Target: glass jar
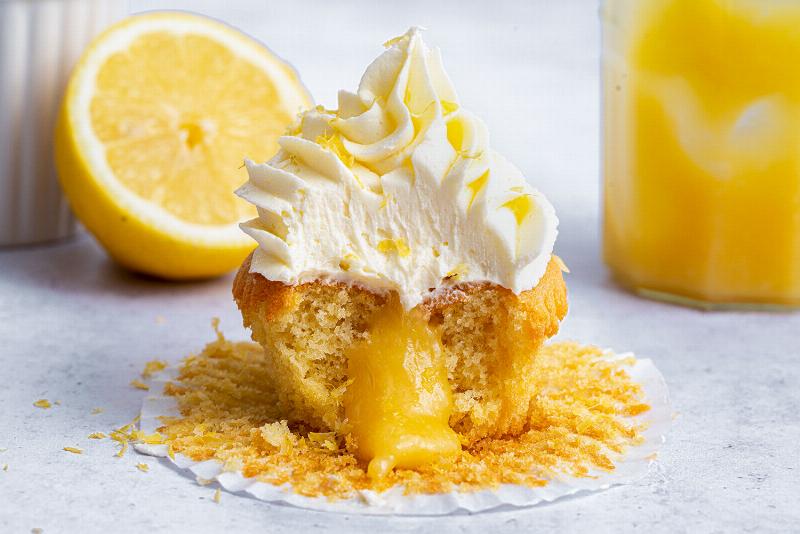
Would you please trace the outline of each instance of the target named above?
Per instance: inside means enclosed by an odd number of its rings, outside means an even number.
[[[705,307],[800,306],[800,0],[606,0],[603,7],[604,137],[604,258],[617,281],[641,294]]]

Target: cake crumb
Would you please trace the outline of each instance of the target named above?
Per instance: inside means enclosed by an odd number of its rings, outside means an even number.
[[[77,447],[73,447],[67,446],[68,447],[63,447],[63,450],[74,454],[82,454],[83,450]]]
[[[8,471],[9,466],[8,464],[4,464],[3,469],[3,471]]]
[[[145,366],[140,376],[145,379],[151,378],[153,375],[163,370],[167,367],[167,363],[162,360],[155,359],[150,361],[146,362]]]
[[[600,348],[570,343],[555,343],[542,348],[530,377],[540,393],[530,407],[527,431],[517,437],[485,438],[463,449],[457,457],[414,469],[396,469],[381,480],[369,479],[365,465],[352,454],[352,437],[287,423],[280,400],[273,386],[273,370],[259,345],[247,342],[230,342],[216,329],[218,337],[199,354],[184,359],[177,378],[165,386],[164,394],[175,398],[181,416],[161,418],[163,425],[157,429],[172,459],[177,452],[195,461],[216,460],[245,475],[273,485],[290,485],[297,494],[338,499],[353,497],[363,490],[384,491],[399,484],[407,494],[478,491],[506,484],[543,486],[560,473],[585,478],[593,470],[614,471],[615,461],[627,448],[642,443],[644,427],[635,416],[648,410],[641,385],[632,380],[625,368],[627,361],[608,361]]]
[[[38,408],[44,409],[48,409],[52,407],[52,405],[50,401],[46,399],[39,399],[33,403],[34,406]]]
[[[135,379],[130,382],[130,385],[138,389],[147,391],[151,388],[148,385],[137,379]]]
[[[95,407],[97,408],[93,408],[91,412],[91,415],[96,415],[100,414],[104,412],[104,410],[103,408]]]
[[[44,532],[43,529],[39,528],[32,528],[31,530],[31,534],[41,534]]]

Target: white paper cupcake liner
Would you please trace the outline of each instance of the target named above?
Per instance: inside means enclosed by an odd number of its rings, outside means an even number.
[[[172,460],[168,455],[166,445],[135,444],[135,449],[140,453],[165,458],[179,468],[189,471],[199,483],[207,484],[214,481],[229,492],[242,492],[263,501],[309,509],[341,513],[415,515],[441,515],[457,513],[472,513],[501,508],[527,507],[582,493],[604,490],[614,485],[629,484],[645,476],[655,461],[658,450],[665,441],[672,419],[672,410],[667,387],[662,375],[648,358],[622,364],[634,381],[642,385],[645,395],[644,402],[652,408],[643,414],[628,418],[630,422],[646,424],[642,444],[630,448],[622,455],[613,456],[616,468],[612,471],[592,470],[585,478],[564,475],[552,478],[545,486],[503,485],[497,488],[475,492],[452,492],[445,494],[426,494],[404,495],[402,487],[396,487],[382,493],[365,490],[348,499],[332,501],[324,497],[308,497],[296,494],[289,485],[278,486],[243,476],[239,471],[223,471],[222,463],[217,460],[197,461],[177,452]],[[139,425],[145,433],[154,433],[162,424],[160,416],[180,416],[175,397],[149,396],[144,399]],[[170,366],[151,381],[152,389],[160,390],[164,383],[176,378],[178,370]],[[609,360],[624,360],[633,357],[630,353],[617,355],[607,350],[605,358]]]

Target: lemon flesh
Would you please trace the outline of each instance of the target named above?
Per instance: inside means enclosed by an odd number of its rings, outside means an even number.
[[[223,24],[204,17],[175,13],[135,15],[106,31],[85,52],[69,82],[56,132],[56,161],[62,185],[77,216],[117,261],[129,268],[157,276],[178,279],[206,277],[222,274],[238,266],[255,244],[239,230],[238,223],[255,215],[254,209],[232,193],[246,178],[242,159],[266,160],[277,151],[277,138],[298,112],[312,105],[310,97],[292,69],[257,42]]]

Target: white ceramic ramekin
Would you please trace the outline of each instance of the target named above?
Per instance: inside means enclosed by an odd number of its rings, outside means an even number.
[[[53,130],[61,98],[69,73],[85,47],[95,35],[110,23],[126,15],[128,11],[128,0],[0,0],[0,246],[42,242],[66,237],[74,232],[75,223],[60,190],[53,161]]]

